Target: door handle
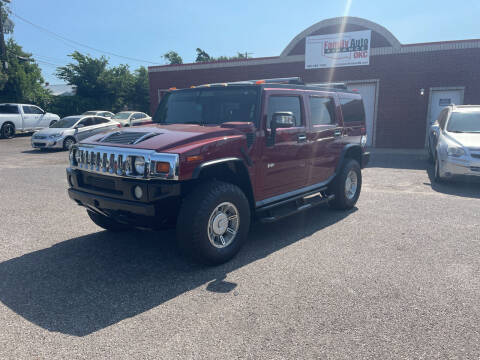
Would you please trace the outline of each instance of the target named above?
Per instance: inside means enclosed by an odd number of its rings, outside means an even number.
[[[335,130],[334,132],[334,136],[336,137],[340,137],[342,134],[341,130]]]
[[[299,143],[306,142],[307,138],[305,134],[299,134],[297,137],[297,142]]]

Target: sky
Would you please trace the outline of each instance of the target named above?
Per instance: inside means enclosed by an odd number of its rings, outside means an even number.
[[[97,57],[105,54],[111,65],[128,64],[132,70],[141,66],[166,63],[162,55],[171,50],[178,51],[185,63],[195,61],[196,48],[200,47],[212,56],[232,56],[239,52],[248,52],[250,57],[278,56],[293,38],[308,27],[324,19],[345,15],[361,17],[377,23],[385,27],[404,44],[412,43],[480,38],[480,0],[460,0],[454,3],[443,0],[403,0],[398,1],[384,0],[298,0],[292,1],[276,0],[236,1],[222,0],[185,1],[147,0],[11,0],[10,8],[14,13],[11,17],[15,24],[13,38],[28,52],[32,53],[40,66],[45,80],[53,84],[62,84],[54,75],[56,67],[67,64],[71,59],[67,56],[75,50]],[[131,59],[122,58],[110,54],[120,55]]]

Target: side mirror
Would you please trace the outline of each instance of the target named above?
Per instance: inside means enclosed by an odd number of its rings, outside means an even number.
[[[280,128],[290,128],[295,126],[295,117],[292,112],[282,111],[284,112],[276,112],[273,114],[271,122],[270,121],[271,135],[269,141],[269,146],[275,144],[276,130]]]
[[[289,128],[294,126],[295,124],[295,117],[292,112],[275,112],[272,117],[272,119],[270,125],[271,129],[285,128]]]
[[[77,129],[82,128],[86,126],[83,124],[79,124],[74,127]]]

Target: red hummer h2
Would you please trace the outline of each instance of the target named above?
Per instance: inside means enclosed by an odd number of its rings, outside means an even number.
[[[100,227],[113,231],[141,228],[156,229],[175,225],[179,244],[184,251],[202,261],[210,263],[224,263],[236,254],[246,239],[252,220],[272,221],[326,202],[335,209],[351,209],[358,200],[362,182],[361,169],[368,162],[369,154],[365,152],[366,137],[364,108],[360,94],[346,90],[345,86],[330,84],[315,86],[301,86],[299,78],[289,78],[206,85],[187,89],[170,91],[162,98],[151,125],[125,129],[93,136],[72,147],[70,154],[70,166],[67,170],[70,197],[78,204],[87,208],[88,215]]]

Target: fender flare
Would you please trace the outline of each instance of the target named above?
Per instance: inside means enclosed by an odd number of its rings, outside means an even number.
[[[360,158],[362,155],[362,150],[360,144],[346,144],[342,150],[339,161],[337,164],[335,171],[335,175],[339,173],[343,167],[345,162],[346,155],[349,150],[352,149],[358,148],[358,150],[360,153]],[[361,157],[359,163],[361,167],[362,165],[362,160]]]
[[[192,179],[198,179],[200,175],[201,171],[208,167],[220,164],[231,163],[241,163],[242,166],[245,166],[242,159],[234,157],[231,157],[227,158],[223,158],[204,162],[197,166],[194,170],[192,175]]]

